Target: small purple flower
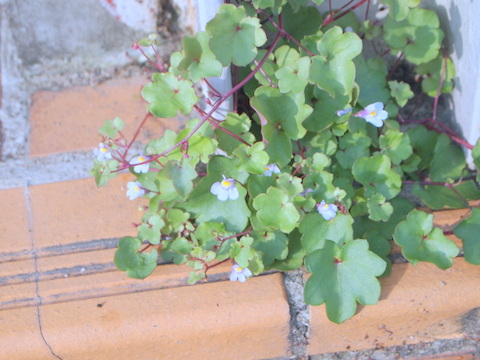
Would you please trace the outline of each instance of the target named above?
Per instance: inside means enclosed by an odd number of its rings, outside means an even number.
[[[228,199],[235,200],[239,197],[239,192],[235,184],[235,180],[231,178],[227,178],[222,175],[224,179],[220,182],[215,182],[211,187],[210,192],[215,195],[220,201],[224,201]]]
[[[323,217],[326,221],[333,219],[336,215],[338,208],[336,205],[332,204],[327,204],[323,199],[317,206],[318,211]]]
[[[112,158],[112,155],[108,147],[103,143],[99,143],[98,147],[93,150],[94,154],[95,155],[97,160],[100,161],[108,160]]]
[[[338,110],[336,111],[336,115],[339,116],[339,117],[344,115],[353,110],[353,108],[347,108],[349,109]]]
[[[126,195],[130,198],[128,199],[133,200],[144,195],[145,194],[145,190],[142,188],[140,183],[138,182],[128,182],[127,185],[127,190],[128,188]]]
[[[383,121],[388,118],[388,112],[384,110],[384,105],[380,101],[375,103],[371,104],[366,107],[361,111],[353,115],[355,116],[364,118],[368,122],[377,127],[383,126]]]
[[[150,165],[150,163],[144,163],[144,162],[149,160],[149,156],[140,155],[135,157],[131,160],[130,165],[135,165],[133,170],[137,173],[147,173],[149,169]],[[141,164],[139,165],[136,164]]]
[[[252,272],[247,268],[243,268],[238,265],[239,264],[234,264],[231,271],[230,276],[230,281],[234,281],[238,280],[240,282],[245,282],[247,278],[248,277],[252,276]]]
[[[279,174],[280,172],[280,170],[276,163],[272,164],[270,164],[265,166],[264,169],[264,176],[272,176],[272,174]]]

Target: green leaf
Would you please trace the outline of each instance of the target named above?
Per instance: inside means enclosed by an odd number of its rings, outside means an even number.
[[[319,305],[325,303],[328,318],[335,323],[341,323],[353,316],[356,310],[357,302],[363,305],[372,305],[378,302],[381,290],[379,282],[376,277],[381,275],[385,270],[387,264],[382,259],[368,249],[368,242],[364,240],[356,240],[347,243],[342,247],[331,241],[327,241],[324,248],[315,251],[308,255],[305,261],[306,269],[312,273],[305,285],[304,294],[306,303],[313,305]]]
[[[434,98],[437,94],[440,83],[443,76],[443,81],[442,88],[440,93],[449,93],[453,90],[455,73],[455,68],[451,59],[449,58],[444,59],[444,55],[440,53],[435,59],[427,63],[419,65],[414,70],[420,75],[422,75],[422,91]]]
[[[421,2],[421,0],[381,0],[385,5],[389,5],[389,15],[392,19],[396,21],[400,21],[406,18],[411,8],[417,7]]]
[[[179,111],[185,115],[189,114],[192,110],[194,105],[199,101],[194,91],[192,82],[188,80],[178,80],[172,73],[156,73],[152,75],[153,82],[149,83],[143,88],[142,93],[143,98],[148,102],[151,103],[150,110],[154,116],[158,117],[169,118],[176,117]]]
[[[410,142],[409,137],[404,133],[394,129],[388,129],[384,134],[380,136],[379,141],[380,149],[381,147],[383,153],[389,157],[393,164],[398,165],[404,160],[408,159],[412,155],[413,151]]]
[[[437,143],[433,151],[433,158],[431,162],[430,175],[431,181],[440,182],[454,179],[453,180],[460,178],[466,166],[466,162],[464,154],[460,147],[452,143],[446,134],[440,134],[438,138]]]
[[[190,241],[184,237],[177,237],[170,245],[170,250],[182,255],[187,255],[192,251],[194,244]]]
[[[328,92],[315,88],[318,90],[313,92],[315,97],[313,100],[314,104],[314,109],[311,115],[305,120],[303,124],[308,131],[321,132],[333,126],[336,122],[343,121],[349,118],[349,114],[343,116],[339,118],[336,114],[337,110],[349,107],[350,96],[344,96],[336,95],[335,97],[331,97]]]
[[[273,264],[275,260],[281,260],[285,259],[288,253],[288,237],[280,231],[270,232],[262,232],[254,231],[251,235],[254,239],[252,246],[256,250],[261,252],[262,260],[264,265],[268,267]]]
[[[393,208],[391,204],[387,202],[384,196],[380,194],[376,193],[371,196],[367,201],[367,205],[369,213],[369,217],[371,220],[384,222],[388,221],[393,212]]]
[[[286,45],[284,45],[275,51],[276,62],[279,67],[279,69],[274,73],[278,80],[278,85],[281,93],[287,93],[291,92],[298,93],[303,92],[308,82],[310,62],[310,57],[304,57],[300,58],[298,51]]]
[[[453,233],[463,241],[464,256],[466,261],[476,265],[480,265],[480,240],[479,236],[480,232],[480,208],[473,208],[470,216],[465,219],[456,226]]]
[[[356,73],[355,80],[358,84],[361,90],[358,99],[358,103],[363,107],[364,107],[377,102],[387,103],[390,98],[390,93],[387,88],[387,80],[386,80],[388,72],[386,63],[380,56],[366,60],[364,56],[361,55],[356,57],[354,61],[356,69]]]
[[[393,198],[400,192],[402,183],[400,176],[391,169],[391,161],[386,155],[375,155],[369,158],[365,157],[360,158],[353,164],[352,172],[356,180],[363,184],[366,190],[366,196],[368,197],[377,192],[383,195],[387,200]]]
[[[439,134],[436,132],[427,130],[424,126],[416,126],[418,127],[411,128],[406,131],[406,133],[409,137],[410,141],[410,145],[412,146],[414,154],[418,156],[421,160],[418,166],[419,170],[422,170],[430,166],[430,163],[433,158],[434,152],[431,150],[435,148]]]
[[[348,214],[343,214],[339,213],[332,219],[327,221],[318,213],[311,213],[306,215],[299,225],[299,230],[302,234],[301,240],[304,249],[307,254],[324,247],[326,240],[332,240],[340,246],[345,243],[353,239],[353,228],[352,230],[353,218]]]
[[[120,131],[124,128],[124,123],[122,119],[118,117],[116,117],[112,120],[106,120],[102,126],[100,127],[99,132],[101,135],[112,139],[116,138],[118,131]]]
[[[148,47],[156,44],[157,42],[158,35],[154,33],[152,33],[148,35],[148,37],[140,39],[138,42],[141,46],[146,47]]]
[[[253,0],[253,6],[257,9],[265,9],[270,8],[274,15],[279,15],[282,10],[282,6],[284,6],[287,2],[287,0]]]
[[[248,143],[252,144],[255,142],[255,138],[253,134],[249,132],[251,125],[251,121],[249,117],[245,114],[240,115],[233,113],[228,113],[225,119],[221,124],[222,127],[234,133],[244,140]],[[219,129],[216,129],[215,132],[216,138],[218,142],[218,147],[226,152],[230,155],[234,150],[242,144],[241,142],[234,139],[230,135]]]
[[[262,128],[263,134],[265,139],[268,143],[266,151],[270,158],[270,163],[276,163],[281,168],[289,163],[292,157],[292,141],[289,136],[279,129],[274,126],[268,124]]]
[[[269,268],[274,268],[279,270],[286,271],[297,269],[303,266],[304,259],[305,255],[300,239],[300,235],[296,229],[289,234],[288,235],[288,253],[285,259],[281,260],[276,260]]]
[[[388,82],[389,89],[390,87],[391,94],[395,99],[398,105],[401,107],[405,106],[408,100],[412,98],[414,94],[411,90],[409,84],[403,82],[399,82],[395,80],[391,81]]]
[[[420,261],[424,261],[432,263],[442,269],[446,269],[454,264],[452,258],[458,255],[459,251],[455,243],[445,237],[441,229],[433,227],[433,215],[417,210],[412,210],[405,220],[400,223],[395,230],[393,237],[396,244],[402,247],[402,254],[414,265]]]
[[[237,7],[231,4],[225,4],[220,6],[216,16],[206,24],[206,31],[211,35],[210,46],[211,49],[223,66],[228,66],[231,62],[237,66],[245,66],[254,60],[257,54],[257,48],[263,45],[266,41],[266,36],[261,27],[259,18],[247,16],[244,6]]]
[[[185,159],[179,161],[172,160],[167,163],[164,168],[165,174],[172,182],[174,187],[178,194],[184,198],[191,192],[193,188],[193,184],[192,180],[198,177],[197,173],[192,165]]]
[[[94,176],[97,187],[102,187],[106,185],[110,179],[114,178],[119,173],[115,170],[118,170],[119,162],[116,160],[109,160],[106,162],[98,162],[95,158],[93,167],[90,171],[90,175]]]
[[[302,180],[287,173],[283,173],[279,175],[278,174],[277,182],[278,186],[283,190],[286,195],[292,196],[300,194],[303,190]]]
[[[197,82],[204,78],[220,76],[222,73],[223,68],[221,63],[217,60],[208,45],[210,38],[206,32],[201,31],[196,33],[194,38],[187,36],[183,37],[182,42],[184,50],[183,51],[184,56],[178,65],[178,69],[182,71],[186,71],[193,82]]]
[[[265,146],[263,142],[258,142],[249,147],[243,144],[234,151],[234,155],[240,159],[238,167],[244,169],[249,172],[254,174],[261,175],[265,172],[265,166],[269,163],[269,158],[268,154],[264,150]]]
[[[147,241],[152,244],[156,245],[160,243],[161,230],[165,225],[165,223],[161,217],[157,214],[153,214],[147,213],[142,219],[144,222],[137,228],[139,240],[143,241]]]
[[[187,226],[188,229],[188,223],[190,218],[190,214],[181,210],[176,208],[173,208],[168,210],[166,219],[167,219],[168,226],[170,230],[169,232],[179,232],[184,231]]]
[[[471,154],[473,158],[473,162],[477,170],[477,176],[476,178],[477,182],[480,182],[480,139],[478,139],[472,150],[472,152]]]
[[[339,146],[340,150],[336,152],[336,157],[340,165],[345,169],[351,169],[356,160],[362,157],[370,156],[370,151],[371,139],[367,135],[362,132],[347,132],[344,136],[340,138]]]
[[[302,123],[312,110],[309,106],[304,103],[304,96],[300,97],[294,97],[289,94],[282,94],[278,88],[263,86],[257,89],[254,96],[250,101],[251,105],[255,110],[259,116],[262,124],[269,124],[275,127],[277,130],[282,129],[291,139],[296,140],[303,137],[306,131]]]
[[[335,94],[346,95],[351,92],[355,76],[355,66],[352,59],[361,53],[362,47],[362,42],[356,34],[350,32],[344,33],[340,27],[336,26],[327,31],[317,43],[317,48],[320,54],[312,57],[312,63],[310,69],[310,80],[320,88],[328,92],[331,96],[335,96]]]
[[[318,30],[322,20],[321,14],[317,8],[313,6],[303,6],[299,9],[295,9],[294,5],[284,7],[282,13],[284,21],[284,30],[294,38],[299,40],[304,38],[305,35],[315,34]]]
[[[465,208],[468,204],[461,196],[457,191],[446,186],[438,185],[427,185],[420,187],[416,182],[413,188],[413,193],[420,198],[423,203],[432,209],[441,209],[445,207],[456,208]]]
[[[222,180],[222,175],[233,178],[241,183],[246,181],[249,175],[243,170],[234,169],[236,161],[223,156],[213,156],[210,161],[207,169],[208,175],[201,180],[190,194],[186,203],[180,204],[178,206],[193,214],[196,219],[196,223],[199,224],[206,222],[215,222],[224,223],[226,230],[238,233],[242,232],[248,224],[250,213],[245,201],[246,191],[243,186],[236,184],[240,196],[235,200],[231,200],[221,201],[214,195],[210,191],[212,184]]]
[[[251,236],[243,236],[240,240],[231,244],[230,257],[234,259],[237,264],[241,267],[244,268],[248,267],[250,261],[254,258],[255,254],[254,250],[251,246],[254,240]]]
[[[289,233],[296,227],[300,216],[297,210],[283,190],[272,187],[271,186],[267,191],[267,193],[258,195],[253,201],[253,206],[257,211],[256,216],[258,219],[264,226],[273,230],[281,230],[282,232]]]
[[[409,14],[404,20],[397,22],[389,18],[386,21],[384,27],[385,32],[384,39],[391,48],[393,53],[403,51],[406,59],[415,64],[419,64],[428,62],[436,58],[440,49],[444,35],[443,31],[439,27],[440,23],[437,15],[434,11],[419,8],[415,8],[410,10]]]
[[[138,239],[128,236],[120,239],[114,258],[114,262],[118,269],[126,272],[127,276],[138,279],[143,279],[150,275],[156,267],[158,255],[156,249],[153,249],[150,253],[140,252],[139,251],[142,242]]]

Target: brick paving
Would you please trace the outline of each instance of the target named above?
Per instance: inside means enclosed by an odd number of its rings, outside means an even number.
[[[26,145],[26,157],[10,159],[0,164],[0,331],[0,359],[116,359],[226,359],[257,360],[270,358],[301,359],[302,355],[294,356],[291,349],[299,348],[307,355],[325,354],[327,360],[332,352],[347,352],[345,356],[355,356],[354,351],[428,342],[438,339],[463,339],[468,332],[463,324],[479,306],[480,270],[458,258],[453,268],[443,272],[427,264],[411,265],[395,264],[391,277],[383,279],[383,295],[379,305],[362,308],[357,316],[341,325],[328,323],[323,306],[310,308],[310,336],[307,344],[298,344],[299,339],[291,336],[290,311],[285,284],[280,273],[266,274],[242,284],[228,282],[229,265],[214,268],[207,283],[187,287],[188,268],[162,263],[146,281],[129,279],[112,264],[118,238],[136,233],[133,223],[140,219],[142,200],[129,201],[125,194],[130,173],[121,174],[102,189],[97,188],[88,173],[92,157],[92,150],[99,142],[97,131],[103,121],[119,115],[126,121],[125,135],[130,136],[147,111],[140,94],[141,87],[148,79],[147,75],[113,79],[94,86],[74,86],[55,91],[45,90],[34,92],[28,101],[30,130]],[[151,119],[140,136],[142,143],[158,136],[166,129],[175,129],[180,122],[170,119]],[[438,222],[451,225],[460,216],[459,212],[437,213]],[[470,347],[443,358],[473,358],[475,350]],[[443,357],[415,354],[408,358],[439,359]]]

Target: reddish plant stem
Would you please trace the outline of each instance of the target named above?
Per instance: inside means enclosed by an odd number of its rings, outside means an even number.
[[[221,94],[216,88],[215,89],[205,77],[203,80],[207,85],[216,97],[221,97]]]
[[[157,61],[156,66],[157,69],[163,73],[167,72],[166,71],[165,67],[163,66],[161,57],[160,56],[153,45],[151,45],[151,47],[153,50]]]
[[[327,16],[326,19],[323,21],[322,26],[322,27],[326,26],[344,16],[350,12],[354,10],[364,4],[368,0],[361,0],[356,4],[355,4],[349,8],[338,15],[334,16],[335,17]]]
[[[149,117],[153,115],[151,113],[147,113],[144,118],[138,127],[132,139],[125,150],[124,154],[124,158],[126,162],[126,157],[129,150],[138,136],[141,129],[144,125]],[[136,164],[139,165],[141,164]]]
[[[401,119],[403,124],[419,124],[424,125],[427,129],[435,131],[441,134],[445,134],[453,141],[460,145],[465,147],[470,150],[472,150],[474,146],[462,139],[457,135],[450,129],[445,125],[434,121],[431,117],[426,119],[418,120],[412,120],[406,119],[408,120]],[[446,129],[444,130],[437,128],[437,126]]]
[[[283,36],[287,38],[287,40],[291,41],[304,51],[310,56],[314,56],[316,54],[314,54],[305,47],[302,44],[286,31],[284,30],[283,25],[284,24],[281,25],[277,24],[271,17],[262,10],[258,10],[258,12],[265,16],[271,23],[281,34]]]
[[[235,92],[233,95],[233,112],[236,113],[238,112],[238,92]],[[238,82],[238,67],[234,66],[233,71],[233,84],[237,84]]]
[[[371,3],[370,5],[370,0],[367,0],[367,6],[365,14],[365,18],[364,19],[365,21],[368,20],[369,11],[370,7]]]
[[[393,73],[397,68],[400,62],[403,57],[404,53],[402,51],[398,57],[397,55],[397,58],[394,64],[393,64],[391,69],[387,76],[387,80],[390,79],[390,78]]]
[[[437,121],[437,110],[439,98],[441,94],[441,92],[445,78],[446,73],[447,61],[447,57],[445,53],[444,54],[443,59],[443,63],[441,76],[437,90],[437,92],[434,99],[433,111],[433,115],[432,117],[435,122]]]
[[[218,129],[229,135],[233,138],[237,140],[250,147],[251,145],[246,141],[236,134],[225,128],[220,125],[219,124],[220,121],[211,117],[210,117],[206,120],[216,129]],[[201,109],[197,106],[195,104],[194,109],[201,115],[203,116],[207,113]]]
[[[214,104],[210,110],[190,132],[185,138],[178,143],[172,146],[160,154],[154,156],[148,161],[153,161],[167,154],[186,143],[200,128],[212,115],[226,99],[236,92],[246,84],[260,69],[264,64],[276,46],[281,36],[281,32],[278,32],[273,42],[262,59],[259,63],[241,82],[236,85],[225,94],[220,97],[218,101]],[[281,15],[279,17],[281,20]]]
[[[141,47],[138,47],[138,49],[147,60],[153,67],[158,68],[156,63],[152,60],[150,58],[144,51]]]
[[[154,246],[150,243],[149,243],[142,249],[138,251],[141,253],[142,253],[148,249],[152,246]]]
[[[205,273],[210,269],[217,266],[230,260],[232,259],[228,258],[226,259],[211,265],[204,263],[205,269]]]

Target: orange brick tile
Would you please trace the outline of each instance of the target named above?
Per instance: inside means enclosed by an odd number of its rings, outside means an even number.
[[[390,276],[382,280],[382,297],[377,305],[363,307],[353,318],[339,325],[331,323],[326,317],[324,305],[317,307],[310,307],[312,316],[312,328],[309,355],[350,350],[355,350],[432,341],[438,339],[462,337],[462,318],[471,310],[479,306],[480,290],[480,268],[467,263],[461,258],[456,258],[452,268],[444,271],[431,264],[421,263],[415,266],[408,264],[394,264]]]
[[[0,332],[2,340],[0,346],[0,359],[28,360],[37,359],[52,359],[53,357],[43,341],[40,333],[36,307],[31,307],[5,311],[0,311]]]
[[[65,359],[73,360],[96,359],[188,360],[225,359],[261,359],[288,355],[289,310],[285,295],[281,273],[251,279],[244,284],[227,282],[210,283],[193,286],[135,293],[40,306],[43,334],[56,354]],[[27,359],[38,349],[35,360],[52,359],[52,355],[41,351],[46,346],[37,341],[29,343],[25,350],[25,333],[31,334],[38,330],[35,321],[31,320],[30,327],[25,326],[17,327],[14,322],[9,323],[11,330],[5,354],[16,354],[8,358]],[[26,312],[31,309],[20,309]]]
[[[42,156],[54,153],[84,150],[92,149],[98,145],[100,138],[98,130],[105,120],[114,118],[118,116],[124,120],[126,124],[123,133],[130,139],[147,112],[147,104],[142,98],[140,94],[142,87],[149,81],[148,77],[139,76],[127,79],[114,79],[101,84],[95,87],[81,86],[56,92],[52,91],[39,91],[33,95],[30,116],[31,129],[30,136],[30,156]],[[148,121],[141,138],[145,140],[157,137],[167,128],[178,128],[178,121],[174,119],[155,119],[151,118]]]
[[[0,190],[0,262],[21,258],[28,257],[31,246],[31,240],[29,232],[28,215],[25,197],[25,188],[13,188],[15,189]]]
[[[142,214],[136,205],[140,204],[143,200],[130,201],[126,195],[126,184],[134,178],[129,174],[120,174],[103,188],[97,188],[92,178],[39,185],[30,187],[30,193],[34,235],[37,248],[73,243],[97,239],[105,239],[137,234],[136,230],[132,223],[139,222]]]

